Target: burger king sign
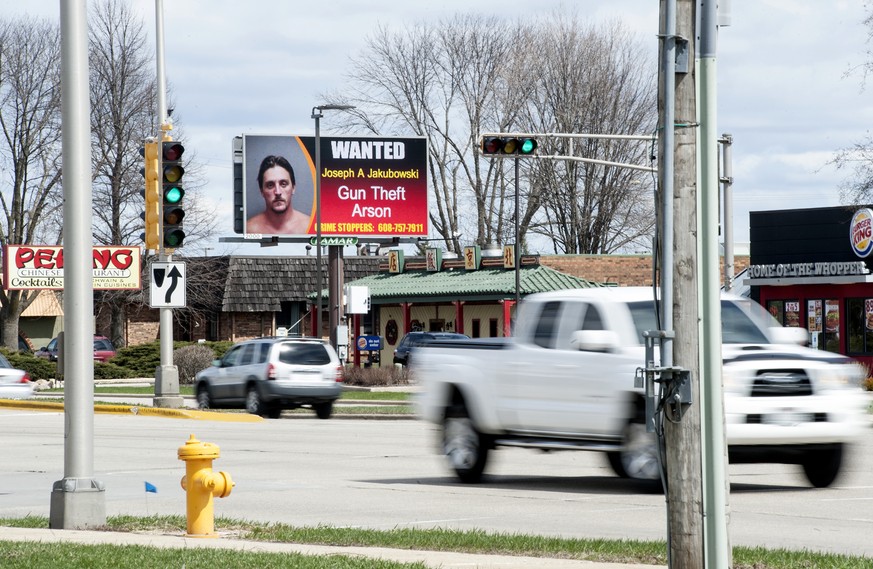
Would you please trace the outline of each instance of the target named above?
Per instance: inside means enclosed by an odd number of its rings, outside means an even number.
[[[859,258],[866,258],[873,250],[873,210],[866,208],[856,210],[850,225],[850,239],[853,250]]]

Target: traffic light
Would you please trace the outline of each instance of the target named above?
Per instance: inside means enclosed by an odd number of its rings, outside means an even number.
[[[486,136],[482,138],[481,150],[484,155],[533,155],[537,149],[538,145],[536,138],[530,137],[494,136]]]
[[[172,249],[181,247],[185,238],[185,234],[182,227],[182,222],[185,216],[182,202],[185,194],[182,179],[184,175],[184,168],[182,164],[182,156],[184,152],[184,148],[180,142],[166,141],[162,143],[162,161],[161,165],[162,177],[162,192],[163,200],[162,223],[163,247]]]
[[[144,166],[142,170],[145,186],[141,193],[144,198],[144,210],[141,215],[144,222],[144,232],[142,236],[147,250],[158,250],[160,245],[161,215],[159,173],[158,142],[146,142],[144,146],[140,151],[144,159]]]

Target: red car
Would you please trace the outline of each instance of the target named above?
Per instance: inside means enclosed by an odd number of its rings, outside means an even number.
[[[110,340],[103,336],[99,336],[95,335],[93,340],[94,360],[98,362],[106,362],[116,355],[116,351]],[[58,338],[56,337],[49,342],[48,346],[41,348],[35,352],[34,356],[45,358],[51,361],[57,361],[59,346]]]

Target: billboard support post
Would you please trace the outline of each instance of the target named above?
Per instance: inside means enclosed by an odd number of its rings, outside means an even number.
[[[323,277],[322,254],[321,191],[321,157],[320,122],[324,110],[348,110],[356,108],[350,105],[332,105],[328,104],[313,107],[311,117],[315,122],[315,168],[316,172],[315,179],[316,221],[316,260],[317,264],[316,303],[316,328],[312,336],[322,338],[322,289]],[[331,301],[329,292],[329,310]]]

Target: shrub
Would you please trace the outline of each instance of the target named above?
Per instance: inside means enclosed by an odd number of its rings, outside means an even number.
[[[197,345],[204,346],[208,347],[212,349],[214,355],[213,359],[221,359],[224,355],[234,344],[234,342],[228,341],[208,341],[206,342],[197,344]]]
[[[143,377],[126,368],[115,364],[114,360],[109,362],[95,362],[94,367],[94,379],[116,379],[134,377]]]
[[[211,366],[212,362],[215,358],[215,354],[212,348],[201,344],[195,344],[191,345],[186,345],[173,351],[173,361],[178,370],[180,384],[193,384],[196,373]]]
[[[155,376],[155,370],[160,364],[160,349],[159,342],[151,342],[153,343],[125,347],[118,350],[116,356],[112,358],[111,363],[115,365],[128,369],[131,375],[127,377],[147,377],[151,378]]]
[[[29,354],[18,353],[5,350],[0,350],[14,368],[25,370],[33,381],[44,379],[52,379],[58,376],[56,363],[43,358],[39,358]]]
[[[350,366],[345,368],[344,373],[344,383],[355,386],[379,386],[406,385],[410,383],[410,376],[407,367],[400,369],[393,367],[356,367]]]

